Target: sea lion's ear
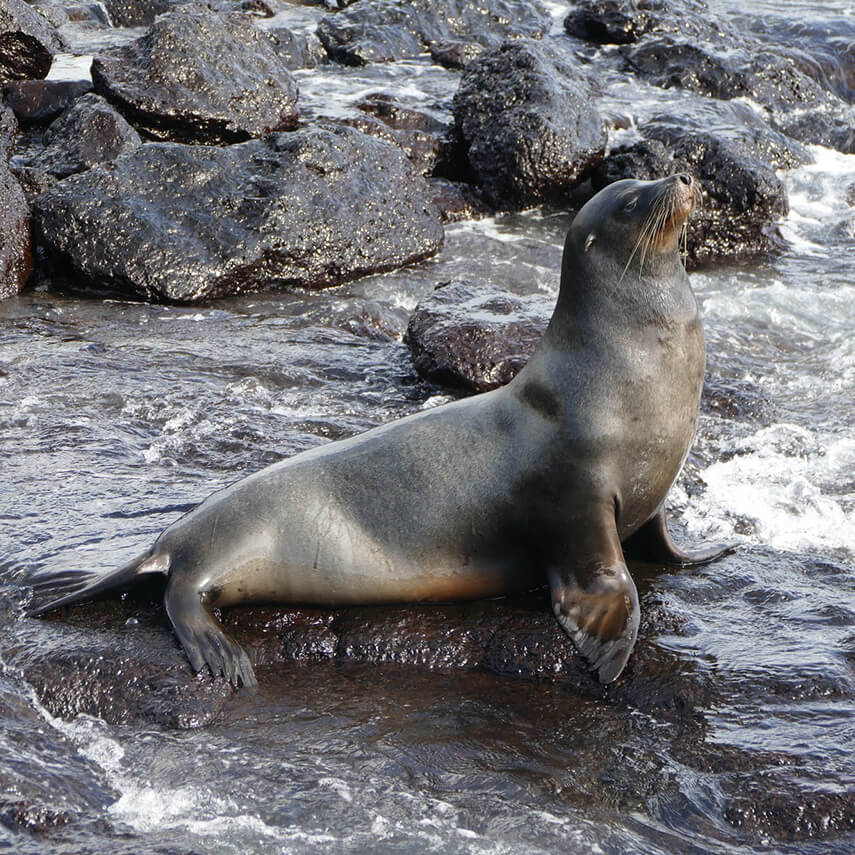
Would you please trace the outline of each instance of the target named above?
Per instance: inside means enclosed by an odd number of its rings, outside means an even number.
[[[584,244],[584,251],[587,252],[590,250],[595,241],[596,237],[595,233],[591,232],[587,237]]]

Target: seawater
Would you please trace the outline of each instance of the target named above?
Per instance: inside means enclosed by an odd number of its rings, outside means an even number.
[[[197,731],[154,731],[81,716],[69,722],[51,717],[15,671],[0,670],[0,803],[34,799],[73,819],[43,836],[0,822],[0,848],[18,853],[143,852],[184,853],[357,852],[594,853],[850,852],[854,841],[842,834],[817,843],[747,835],[721,818],[731,780],[691,762],[680,750],[680,737],[659,719],[545,686],[480,675],[430,674],[411,669],[297,664],[265,676],[257,698],[235,695],[216,724]],[[435,392],[417,382],[402,335],[414,304],[440,281],[465,276],[551,301],[556,295],[566,212],[539,210],[449,226],[444,252],[424,264],[320,293],[252,295],[189,308],[89,300],[35,291],[0,304],[0,610],[0,657],[17,643],[26,574],[72,566],[105,571],[135,554],[184,510],[218,488],[281,457],[433,405]],[[649,581],[647,598],[679,616],[684,628],[652,640],[711,686],[695,745],[726,756],[768,757],[768,770],[750,786],[803,798],[855,793],[855,535],[855,443],[852,420],[855,379],[855,214],[846,189],[855,183],[855,158],[813,146],[813,164],[783,173],[792,210],[780,227],[789,249],[771,260],[711,268],[691,276],[705,319],[709,381],[735,401],[727,415],[705,406],[695,447],[669,501],[677,537],[687,542],[729,538],[742,544],[738,554],[699,570],[666,572]],[[363,95],[382,88],[446,117],[457,77],[417,61],[408,68],[318,69],[300,81],[310,112],[335,115]],[[757,30],[767,20],[852,21],[850,3],[718,2],[717,11]],[[638,115],[656,98],[673,97],[689,111],[694,102],[626,80],[615,81],[610,96]],[[73,46],[79,56],[96,51],[101,38],[81,33]],[[301,6],[299,24],[309,28],[319,11]]]

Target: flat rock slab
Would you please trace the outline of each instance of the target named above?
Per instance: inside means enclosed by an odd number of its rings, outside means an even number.
[[[276,52],[272,38],[254,27],[250,18],[242,15],[219,15],[200,5],[181,7],[160,17],[143,37],[127,45],[105,51],[92,61],[92,78],[96,90],[119,107],[128,118],[155,138],[183,141],[234,142],[261,135],[267,131],[294,127],[297,116],[297,83]]]
[[[12,82],[6,85],[4,93],[5,100],[21,124],[38,124],[51,122],[72,105],[75,100],[92,89],[91,81],[24,80]]]
[[[223,148],[162,143],[147,144],[105,166],[63,180],[37,198],[33,213],[41,239],[51,254],[72,267],[87,288],[155,301],[195,302],[229,294],[284,285],[315,288],[333,285],[364,274],[389,270],[434,254],[442,246],[443,230],[426,181],[415,173],[400,148],[341,125],[278,134]]]
[[[581,66],[558,54],[549,46],[529,40],[507,42],[472,61],[466,68],[454,100],[455,121],[467,152],[469,170],[489,202],[499,209],[517,210],[560,195],[574,186],[588,169],[602,158],[606,142],[605,125],[593,103],[592,83]]]

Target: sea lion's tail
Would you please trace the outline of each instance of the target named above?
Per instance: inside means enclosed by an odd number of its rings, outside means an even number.
[[[104,593],[131,585],[142,575],[155,573],[168,574],[170,559],[168,553],[154,553],[150,550],[136,558],[125,566],[104,575],[86,571],[63,571],[38,575],[27,580],[34,590],[35,597],[44,602],[28,610],[28,616],[37,616],[63,606],[94,599]]]

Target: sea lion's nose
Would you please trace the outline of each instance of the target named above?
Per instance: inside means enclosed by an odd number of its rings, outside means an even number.
[[[677,176],[681,182],[690,187],[691,187],[693,183],[693,179],[691,175],[687,173],[679,173]]]

